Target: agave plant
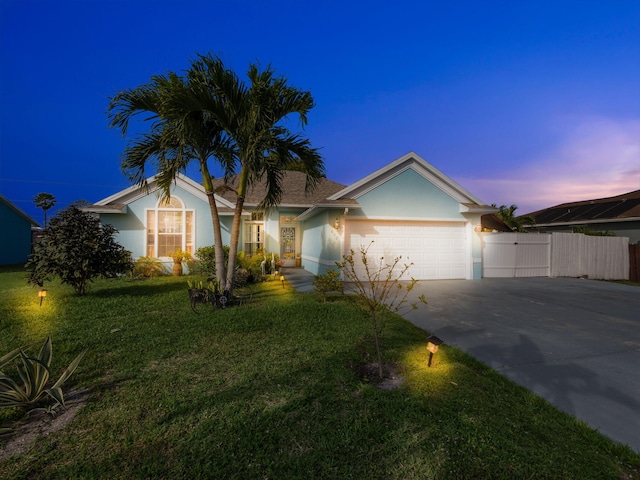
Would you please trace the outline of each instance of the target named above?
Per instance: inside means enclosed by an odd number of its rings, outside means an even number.
[[[50,366],[52,358],[52,345],[51,340],[49,336],[42,346],[39,353],[38,358],[30,358],[20,347],[0,358],[0,407],[14,408],[12,407],[27,408],[34,407],[48,395],[55,403],[52,407],[60,406],[65,407],[64,397],[61,386],[75,371],[86,352],[86,349],[76,357],[56,382],[47,388],[50,375]],[[5,367],[15,361],[22,386],[3,371]],[[38,409],[34,408],[31,410],[40,410],[51,411],[51,407],[47,409]]]

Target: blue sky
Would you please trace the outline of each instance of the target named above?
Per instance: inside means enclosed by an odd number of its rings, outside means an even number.
[[[50,192],[58,199],[57,209],[79,199],[95,202],[129,186],[118,166],[126,141],[114,130],[109,130],[105,113],[109,98],[121,90],[146,83],[153,74],[184,71],[197,53],[215,53],[242,77],[250,62],[269,64],[298,88],[311,91],[316,102],[305,131],[314,146],[321,147],[329,179],[350,184],[412,150],[488,204],[517,204],[521,214],[563,202],[615,195],[640,188],[640,4],[637,0],[593,1],[430,1],[402,2],[298,1],[0,0],[0,193],[41,222],[43,214],[32,205],[38,192]]]

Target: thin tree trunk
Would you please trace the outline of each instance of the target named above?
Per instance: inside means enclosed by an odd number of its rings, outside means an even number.
[[[219,284],[222,291],[225,291],[226,279],[226,275],[224,253],[219,213],[215,201],[212,180],[206,165],[206,160],[205,163],[201,162],[201,171],[203,178],[203,182],[208,200],[212,219],[214,239],[214,249],[216,269],[216,279]]]
[[[235,276],[235,270],[237,258],[242,213],[245,197],[248,179],[248,173],[246,168],[243,168],[240,173],[238,186],[237,197],[232,226],[231,233],[229,257],[227,271],[227,279],[226,286],[230,296],[232,296]]]
[[[244,196],[239,195],[237,199],[232,226],[227,274],[226,286],[230,296],[232,295],[235,276],[235,272],[238,249],[241,218],[244,201]]]
[[[372,317],[373,328],[376,348],[378,360],[378,370],[380,380],[384,377],[383,367],[383,363],[382,350],[381,348],[377,320],[377,316],[376,312],[373,312]]]

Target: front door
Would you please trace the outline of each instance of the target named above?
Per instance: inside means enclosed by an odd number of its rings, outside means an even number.
[[[291,267],[295,266],[296,254],[296,227],[290,225],[280,226],[280,257],[284,267]]]

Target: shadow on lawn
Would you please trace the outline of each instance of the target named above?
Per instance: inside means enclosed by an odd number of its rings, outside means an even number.
[[[109,285],[103,288],[92,290],[86,296],[95,297],[107,298],[116,297],[139,297],[162,294],[168,294],[183,290],[186,298],[187,286],[186,281],[178,283],[148,283],[144,281],[128,281],[125,283],[120,283],[116,285]]]

